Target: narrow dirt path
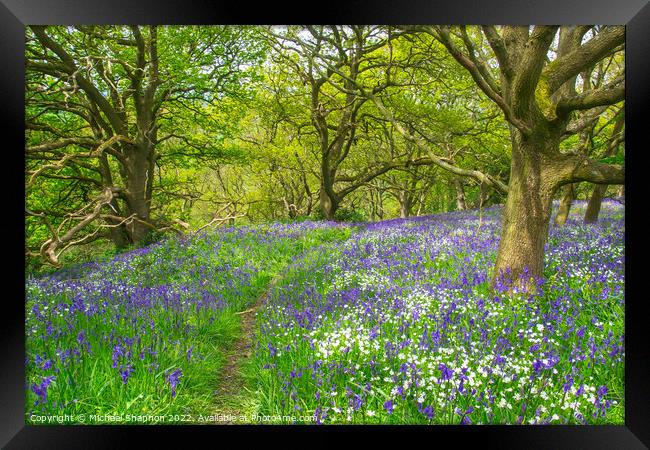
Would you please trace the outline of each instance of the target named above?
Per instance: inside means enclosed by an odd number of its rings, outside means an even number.
[[[215,412],[221,420],[217,420],[216,424],[240,424],[249,423],[250,418],[246,416],[244,409],[246,401],[246,381],[242,373],[242,366],[247,359],[251,357],[253,350],[256,328],[256,315],[258,310],[266,301],[270,293],[281,277],[277,276],[271,280],[264,292],[259,296],[255,304],[250,308],[237,314],[241,316],[241,330],[239,338],[225,350],[226,362],[219,375],[218,383],[215,393]]]

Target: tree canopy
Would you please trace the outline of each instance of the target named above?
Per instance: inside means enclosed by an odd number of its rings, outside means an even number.
[[[550,215],[550,202],[561,195],[592,193],[591,182],[604,186],[592,192],[603,198],[607,185],[624,183],[624,28],[608,26],[536,27],[464,26],[30,26],[26,33],[26,252],[28,263],[60,266],[63,254],[78,246],[106,244],[118,249],[150,243],[165,233],[184,233],[226,224],[298,219],[375,220],[506,203],[502,246],[495,273],[508,268],[520,273],[527,267],[537,274]],[[534,258],[523,258],[508,245],[519,239]]]

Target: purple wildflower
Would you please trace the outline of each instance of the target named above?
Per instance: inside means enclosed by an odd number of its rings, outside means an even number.
[[[176,397],[176,388],[179,383],[180,378],[182,378],[182,371],[181,369],[177,369],[172,372],[169,373],[166,377],[166,379],[169,384],[171,389],[172,397]]]
[[[571,375],[567,375],[565,378],[565,382],[563,386],[563,391],[566,393],[570,389],[574,382],[573,378]]]
[[[427,417],[429,421],[433,419],[434,411],[432,406],[428,406],[422,409],[421,408],[421,413]]]
[[[444,364],[440,363],[438,367],[439,370],[441,370],[441,374],[440,379],[443,380],[449,380],[451,379],[453,375],[453,371]]]
[[[54,376],[45,376],[42,380],[40,384],[32,384],[31,389],[39,398],[35,401],[35,405],[44,404],[47,400],[47,389],[53,380],[57,378]]]
[[[119,360],[123,355],[124,357],[124,350],[120,345],[116,345],[113,349],[112,360],[112,367],[117,369],[117,365]]]
[[[123,384],[127,384],[128,380],[130,376],[134,371],[135,370],[131,365],[127,365],[126,368],[120,371],[120,376],[121,374]]]

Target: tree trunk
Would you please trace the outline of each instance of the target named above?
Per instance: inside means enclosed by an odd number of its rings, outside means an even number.
[[[456,193],[457,210],[466,210],[467,208],[464,189],[462,182],[456,177],[453,181]]]
[[[122,225],[112,226],[109,233],[110,238],[114,245],[118,249],[123,249],[129,245],[130,241],[128,233],[126,227],[123,223]]]
[[[327,220],[334,220],[336,211],[338,208],[338,202],[334,199],[327,195],[326,191],[323,185],[321,185],[320,194],[320,205],[323,217]]]
[[[286,195],[282,197],[282,200],[289,219],[294,219],[297,215],[297,209],[295,204],[288,201]]]
[[[503,213],[501,234],[497,258],[492,279],[492,286],[515,284],[526,290],[531,287],[535,277],[541,277],[543,272],[544,250],[547,239],[552,207],[552,201],[555,187],[548,169],[548,160],[545,156],[547,143],[541,142],[521,142],[518,135],[513,144],[511,171],[508,194]]]
[[[418,203],[418,207],[416,215],[419,216],[421,215],[424,207],[424,204],[426,195],[425,191],[422,191],[419,196]]]
[[[555,226],[563,226],[567,220],[575,193],[574,184],[567,184],[563,189],[564,193],[560,203],[559,209],[554,222]]]
[[[503,211],[501,236],[492,282],[497,291],[505,280],[507,290],[515,290],[512,281],[528,290],[534,286],[530,282],[543,274],[544,248],[547,241],[553,195],[558,187],[572,182],[589,181],[598,184],[617,184],[624,181],[624,169],[622,165],[601,163],[590,159],[581,152],[561,153],[558,148],[563,135],[567,133],[573,111],[589,110],[599,106],[613,105],[624,100],[625,88],[618,80],[609,86],[577,94],[574,90],[578,74],[589,73],[625,41],[624,27],[607,27],[585,43],[583,38],[588,29],[580,27],[535,26],[506,26],[499,30],[494,27],[482,27],[483,36],[489,41],[499,68],[499,83],[487,69],[492,62],[477,56],[471,36],[464,27],[460,28],[467,53],[452,38],[451,27],[438,25],[427,32],[443,44],[458,63],[465,67],[482,91],[500,107],[510,125],[512,144],[511,170],[506,203]],[[557,42],[555,59],[549,63],[548,54],[553,42]],[[589,88],[588,76],[582,84]]]
[[[410,216],[411,202],[411,197],[409,193],[405,191],[400,191],[398,198],[400,209],[400,218],[406,218]]]
[[[370,221],[375,221],[376,219],[376,210],[374,194],[372,189],[369,189],[366,193],[369,199],[370,215]]]
[[[595,185],[591,196],[588,203],[584,218],[584,223],[593,223],[597,222],[600,210],[603,197],[607,189],[607,185]]]
[[[620,186],[618,190],[617,194],[619,197],[623,197],[625,194],[625,185],[620,185]]]
[[[151,227],[142,222],[149,222],[152,196],[153,169],[154,165],[153,158],[153,149],[146,145],[135,147],[128,157],[127,176],[126,183],[127,191],[126,195],[127,201],[127,216],[134,215],[138,220],[132,220],[127,222],[126,229],[131,242],[135,244],[140,243],[151,229]]]

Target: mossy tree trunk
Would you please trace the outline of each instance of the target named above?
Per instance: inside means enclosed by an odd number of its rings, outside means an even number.
[[[543,258],[552,209],[553,196],[559,184],[559,176],[549,155],[554,151],[542,141],[522,140],[518,138],[513,150],[508,196],[503,210],[501,235],[493,277],[494,282],[500,280],[505,283],[512,283],[525,275],[527,284],[530,277],[541,276],[543,269]]]
[[[65,83],[74,80],[75,91],[83,92],[83,117],[91,132],[86,139],[91,139],[91,156],[97,158],[98,165],[96,170],[102,179],[92,183],[101,189],[102,193],[96,201],[91,213],[76,215],[80,222],[63,236],[53,236],[44,255],[55,266],[59,264],[56,255],[58,248],[66,244],[86,243],[85,238],[79,240],[76,235],[82,233],[83,226],[96,222],[102,222],[110,228],[106,234],[118,248],[140,243],[149,231],[156,228],[150,219],[155,162],[158,156],[156,151],[159,111],[167,95],[160,95],[159,88],[164,81],[159,77],[158,32],[156,26],[130,26],[134,60],[117,61],[121,66],[130,68],[123,79],[125,83],[114,83],[109,80],[115,74],[100,60],[94,61],[91,68],[84,65],[91,60],[82,61],[66,46],[54,39],[46,26],[32,26],[31,31],[48,54],[48,62],[55,70],[48,66],[37,66],[41,70]],[[97,79],[103,79],[108,86],[98,83]],[[133,108],[126,108],[127,101],[132,102]],[[92,36],[87,33],[86,38],[90,41]]]
[[[398,201],[400,209],[400,218],[407,218],[410,216],[410,212],[412,204],[412,194],[405,190],[401,190],[398,195]]]
[[[321,185],[320,194],[320,206],[323,217],[327,220],[334,220],[336,211],[337,211],[339,205],[338,201],[335,196],[328,195],[327,190],[324,185]]]
[[[467,208],[466,200],[465,196],[464,187],[460,179],[456,178],[453,181],[454,188],[456,192],[456,202],[457,210],[466,210]]]
[[[584,219],[584,223],[593,223],[597,222],[599,214],[601,207],[603,197],[607,189],[607,185],[596,185],[593,190],[588,203],[585,213]]]
[[[593,223],[597,222],[601,206],[602,200],[607,190],[607,185],[595,185],[588,203],[584,218],[584,223]],[[606,157],[610,157],[615,155],[623,139],[624,116],[620,114],[612,131],[607,150],[604,155]],[[623,184],[620,188],[624,188]]]
[[[548,234],[553,196],[559,187],[569,184],[584,181],[600,184],[619,184],[624,182],[624,166],[601,163],[590,159],[580,150],[570,152],[560,151],[560,141],[584,129],[588,124],[580,125],[574,121],[571,112],[610,105],[624,100],[623,76],[613,76],[609,85],[579,95],[575,89],[577,76],[618,51],[625,41],[624,27],[603,27],[596,32],[591,27],[521,26],[482,26],[480,30],[461,27],[438,26],[423,28],[445,46],[452,56],[466,69],[483,92],[500,107],[511,127],[512,147],[512,158],[507,200],[503,211],[502,228],[497,258],[492,277],[492,285],[497,286],[503,281],[529,288],[534,279],[543,275],[544,250]],[[499,67],[498,80],[493,74],[487,62],[475,49],[481,44],[473,40],[479,33],[489,43]],[[556,57],[549,63],[547,55],[554,42]],[[590,30],[594,36],[589,39],[583,39]]]
[[[575,197],[575,189],[574,184],[569,184],[563,187],[563,194],[560,203],[558,211],[554,222],[555,226],[563,226],[566,222],[569,215],[572,203]]]

